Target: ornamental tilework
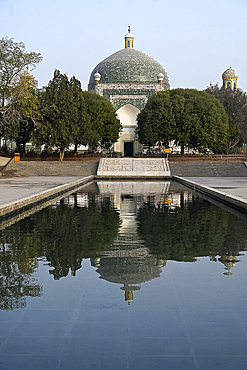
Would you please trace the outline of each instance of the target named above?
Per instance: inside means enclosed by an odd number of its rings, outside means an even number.
[[[90,76],[88,89],[93,91],[95,84],[94,75],[97,71],[101,76],[100,83],[136,83],[157,83],[157,76],[160,72],[164,75],[163,86],[164,89],[169,89],[169,78],[164,68],[156,61],[154,59],[143,53],[134,49],[127,48],[118,51],[100,62],[93,70]]]
[[[113,105],[115,109],[116,110],[117,110],[127,104],[130,104],[141,110],[143,109],[148,99],[146,96],[130,96],[124,95],[122,96],[119,95],[115,96],[110,96],[109,100]]]

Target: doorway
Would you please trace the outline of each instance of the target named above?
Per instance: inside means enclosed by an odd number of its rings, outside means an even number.
[[[134,142],[132,141],[126,141],[122,144],[124,144],[124,157],[133,157],[134,153]]]

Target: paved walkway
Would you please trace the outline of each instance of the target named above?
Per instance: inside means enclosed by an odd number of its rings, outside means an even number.
[[[44,177],[39,177],[5,178],[4,177],[0,178],[0,206],[9,203],[19,200],[26,197],[32,196],[41,192],[52,189],[58,186],[64,185],[75,181],[80,179],[80,177],[58,177],[54,176],[52,177],[48,177],[42,176]]]
[[[174,180],[200,193],[205,196],[240,212],[247,214],[247,178],[218,178],[196,177],[184,177],[174,176]]]
[[[225,193],[229,195],[230,196],[240,197],[241,198],[247,202],[247,177],[243,178],[244,177],[230,177],[219,177],[215,178],[211,177],[189,177],[185,179],[187,179],[195,182],[201,185],[204,185],[209,187],[217,191],[217,190]]]

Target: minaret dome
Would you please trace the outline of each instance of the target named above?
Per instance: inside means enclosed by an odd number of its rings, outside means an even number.
[[[235,90],[237,89],[237,85],[238,75],[236,71],[230,66],[230,68],[229,68],[223,72],[222,76],[223,82],[223,86],[225,89],[230,88],[230,89]]]

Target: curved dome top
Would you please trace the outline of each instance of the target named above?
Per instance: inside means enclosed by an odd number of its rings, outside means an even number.
[[[238,74],[237,73],[234,69],[230,67],[231,68],[229,68],[223,72],[222,77],[222,78],[233,77],[238,78]]]
[[[157,77],[161,72],[164,76],[163,85],[169,89],[169,79],[165,70],[159,63],[152,58],[145,54],[140,51],[130,48],[126,48],[116,52],[105,59],[98,64],[93,70],[90,76],[89,85],[95,85],[94,73],[99,72],[101,76],[99,83],[158,83]]]
[[[128,38],[133,38],[135,37],[131,34],[130,30],[125,36],[125,38],[130,37]]]
[[[24,70],[22,74],[24,76],[28,77],[35,78],[35,75],[28,69],[26,70]]]

